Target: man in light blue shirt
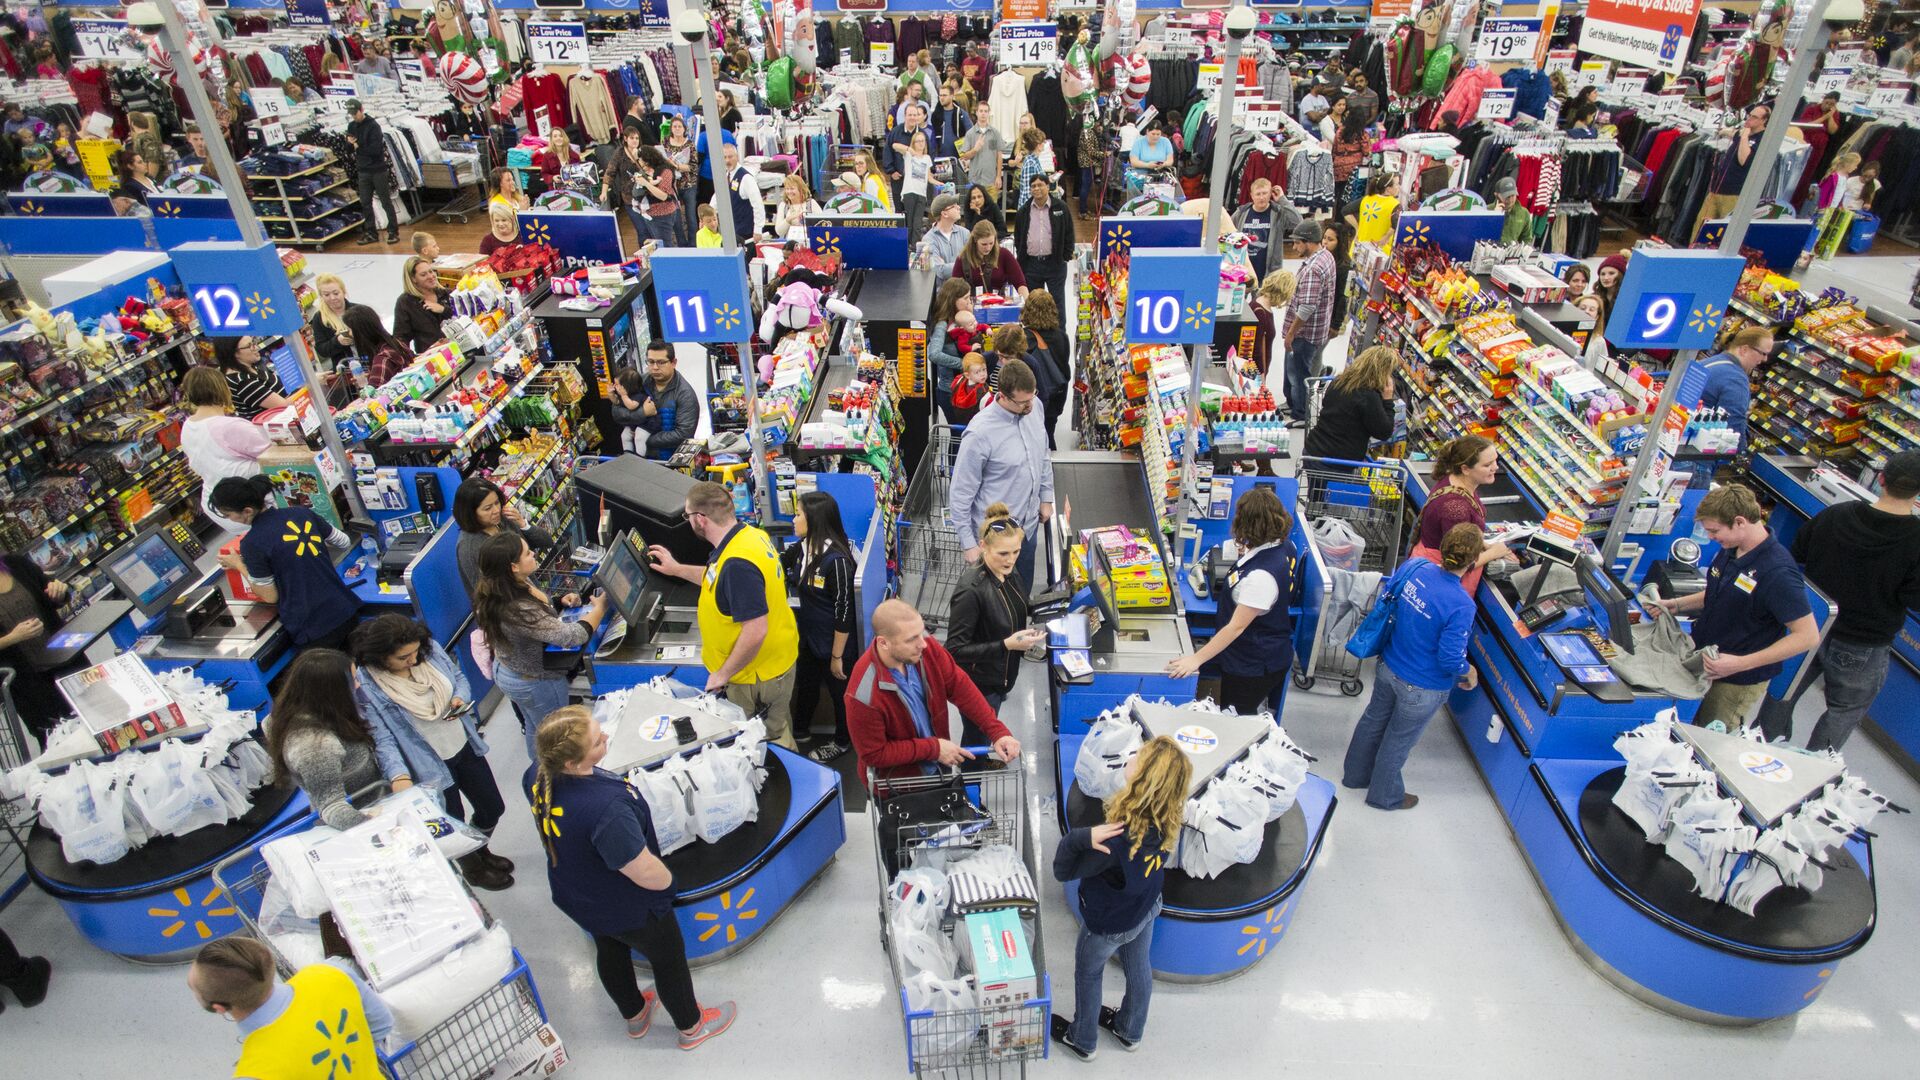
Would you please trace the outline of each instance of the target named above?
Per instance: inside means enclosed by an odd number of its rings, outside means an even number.
[[[955,530],[967,562],[980,560],[980,535],[988,506],[1004,502],[1026,534],[1015,569],[1024,585],[1032,587],[1038,527],[1053,515],[1054,480],[1035,376],[1023,359],[1002,357],[998,378],[998,398],[970,422],[962,438],[949,489],[949,523]]]
[[[925,255],[927,267],[946,271],[958,262],[970,235],[969,231],[958,227],[964,211],[958,195],[943,194],[933,199],[929,214],[930,226],[921,238],[920,249]]]

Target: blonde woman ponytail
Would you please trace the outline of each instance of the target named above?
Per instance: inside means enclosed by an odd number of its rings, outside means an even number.
[[[554,776],[587,757],[592,748],[589,744],[592,716],[590,708],[574,705],[555,710],[540,724],[535,737],[535,755],[536,775],[533,787],[532,811],[536,820],[536,828],[549,859],[550,865],[557,865],[557,852],[552,842],[561,826],[555,815],[552,799]]]

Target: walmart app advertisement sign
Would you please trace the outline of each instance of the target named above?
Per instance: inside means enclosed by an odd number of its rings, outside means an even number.
[[[1578,49],[1634,65],[1657,69],[1671,75],[1682,71],[1691,37],[1700,11],[1701,0],[1589,0]]]

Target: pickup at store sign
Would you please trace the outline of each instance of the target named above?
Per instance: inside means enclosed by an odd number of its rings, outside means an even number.
[[[1590,0],[1578,45],[1581,51],[1655,69],[1674,75],[1682,71],[1702,0]]]
[[[1518,19],[1488,18],[1482,24],[1480,37],[1476,49],[1476,58],[1484,62],[1498,62],[1511,61],[1530,62],[1539,44],[1542,23],[1541,19]]]
[[[1058,54],[1058,25],[1052,22],[1004,23],[999,24],[999,44],[998,59],[1001,64],[1009,66],[1044,66],[1054,63]]]
[[[529,51],[535,63],[572,66],[585,66],[588,62],[588,42],[585,24],[554,22],[528,22],[527,27]]]

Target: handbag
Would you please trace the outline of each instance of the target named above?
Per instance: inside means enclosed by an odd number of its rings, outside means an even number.
[[[939,786],[891,794],[881,801],[879,808],[882,855],[890,879],[899,872],[902,852],[914,845],[943,846],[949,841],[940,835],[954,829],[952,839],[961,839],[979,832],[989,821],[988,816],[971,795],[958,770],[953,768]]]
[[[1347,652],[1361,660],[1380,656],[1391,639],[1399,595],[1412,564],[1409,560],[1383,585],[1372,606],[1344,645]]]

